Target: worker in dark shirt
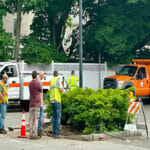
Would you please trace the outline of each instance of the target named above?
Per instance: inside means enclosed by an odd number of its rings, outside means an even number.
[[[38,123],[40,110],[41,102],[42,88],[38,80],[37,79],[37,72],[35,71],[32,72],[32,76],[33,80],[32,80],[29,85],[30,97],[29,107],[30,119],[30,139],[39,139],[40,137],[38,135]]]

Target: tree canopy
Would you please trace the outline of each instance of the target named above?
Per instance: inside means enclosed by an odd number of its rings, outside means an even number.
[[[24,38],[22,41],[23,46],[21,55],[21,59],[28,63],[28,64],[41,63],[47,65],[51,63],[53,59],[56,62],[63,62],[61,61],[65,62],[67,61],[67,57],[66,57],[64,52],[59,53],[58,50],[57,52],[55,46],[51,44],[52,45],[46,45],[48,44],[41,43],[38,41],[33,37],[26,37],[28,38]]]
[[[83,0],[83,17],[85,22],[86,22],[83,26],[83,54],[85,62],[98,62],[98,57],[100,52],[102,62],[108,62],[109,65],[113,65],[121,63],[129,63],[136,54],[136,50],[142,48],[150,39],[150,15],[149,11],[150,7],[150,1],[146,0]],[[50,51],[57,54],[62,54],[64,51],[62,44],[66,30],[67,25],[67,21],[70,14],[77,15],[79,10],[77,0],[24,0],[23,5],[22,12],[28,12],[33,11],[35,14],[31,28],[32,32],[28,38],[32,41],[26,43],[24,49],[22,49],[22,59],[24,59],[25,49],[28,51],[30,49],[34,54],[35,49],[29,47],[33,45],[41,47],[44,45],[48,47],[46,52],[43,48],[43,53]],[[69,55],[68,57],[73,61],[78,61],[79,55],[78,49],[79,45],[79,31],[77,27],[72,33],[72,45],[68,49]],[[17,0],[6,0],[5,4],[7,11],[12,13],[16,12],[17,4]],[[37,56],[38,61],[40,56],[45,60],[46,55]],[[55,58],[50,54],[50,60]],[[60,58],[64,59],[67,57],[62,57]]]
[[[6,33],[4,29],[3,28],[3,17],[6,13],[4,6],[1,0],[0,2],[0,61],[6,61],[12,58],[13,52],[13,42],[12,37],[10,33]]]
[[[63,41],[67,25],[67,21],[69,16],[70,15],[72,6],[74,5],[76,0],[28,0],[24,0],[23,3],[22,11],[23,13],[27,13],[31,11],[35,14],[35,17],[33,18],[33,22],[31,26],[31,30],[34,31],[29,35],[30,41],[32,36],[34,39],[34,44],[36,43],[35,41],[36,39],[38,43],[39,41],[39,47],[41,42],[41,48],[43,45],[43,44],[47,45],[47,46],[55,48],[56,54],[60,53],[59,57],[63,52],[63,56],[64,56],[64,51],[62,45],[62,41]],[[6,8],[8,12],[13,13],[15,13],[17,10],[17,0],[6,0],[5,3]],[[51,58],[54,60],[61,60],[59,59]],[[30,48],[31,51],[33,50],[33,54],[34,52],[34,50],[33,49]],[[26,44],[26,48],[29,48]],[[24,52],[25,48],[24,50],[23,48],[23,54]],[[60,57],[60,58],[64,58],[65,57]],[[40,56],[44,56],[46,55],[42,55]],[[29,42],[25,43],[28,44],[28,43]],[[66,60],[65,58],[64,61]]]
[[[150,6],[150,2],[143,1],[139,1],[111,0],[103,1],[105,0],[100,0],[96,2],[94,0],[88,1],[90,0],[84,0],[83,6],[84,6],[85,19],[87,19],[87,23],[83,27],[84,32],[83,33],[84,46],[83,50],[85,61],[90,62],[98,62],[98,53],[100,52],[103,62],[106,61],[110,65],[122,63],[129,63],[135,55],[137,49],[142,48],[150,39],[150,16],[149,12]],[[74,38],[71,52],[73,51],[72,56],[79,53],[73,50],[78,48],[78,46],[73,43],[78,43],[78,39],[76,39],[78,32],[74,31]]]

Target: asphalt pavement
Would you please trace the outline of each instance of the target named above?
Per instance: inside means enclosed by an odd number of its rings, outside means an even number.
[[[127,138],[123,140],[119,139],[112,138],[108,140],[104,141],[96,141],[90,142],[82,141],[78,141],[63,139],[54,139],[50,137],[45,136],[38,140],[22,139],[18,138],[18,136],[19,132],[10,132],[9,131],[7,135],[0,135],[0,150],[150,150],[150,136],[149,136],[149,140],[146,139],[146,133],[144,130],[142,131],[143,135],[140,137]],[[8,112],[5,121],[6,128],[10,127],[17,127],[21,126],[22,113],[20,112]],[[150,104],[145,104],[144,107],[145,112],[147,120],[147,122],[149,130],[149,134],[150,134]],[[139,122],[142,123],[144,122],[142,115],[139,115]],[[26,121],[28,124],[29,116],[28,111],[26,114]]]

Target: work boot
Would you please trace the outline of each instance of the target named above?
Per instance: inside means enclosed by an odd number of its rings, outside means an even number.
[[[43,135],[41,130],[38,130],[38,136],[41,137],[43,136],[41,135]]]
[[[36,139],[40,139],[40,137],[38,136],[32,135],[31,134],[30,139],[34,139],[32,140]]]
[[[57,135],[53,138],[58,139],[64,138],[60,135]]]
[[[0,134],[7,134],[7,131],[4,129],[0,129]]]

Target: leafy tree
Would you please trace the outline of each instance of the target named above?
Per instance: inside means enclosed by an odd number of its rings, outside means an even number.
[[[20,40],[21,26],[21,14],[22,10],[23,2],[22,0],[5,0],[4,2],[6,10],[10,13],[13,13],[13,15],[16,11],[17,15],[16,28],[15,44],[14,47],[14,57],[17,62],[19,59],[20,44]]]
[[[113,65],[117,63],[129,63],[134,56],[135,56],[136,50],[144,46],[150,39],[150,16],[149,12],[150,6],[150,2],[141,0],[137,1],[136,0],[132,1],[118,0],[98,0],[96,3],[95,0],[84,0],[83,2],[84,12],[85,16],[84,17],[87,21],[86,25],[83,26],[84,31],[83,35],[84,45],[84,57],[85,61],[90,62],[98,62],[98,57],[100,52],[103,62],[107,61],[109,65]],[[73,35],[73,45],[71,46],[70,53],[71,53],[70,57],[78,57],[78,51],[74,51],[76,49],[78,50],[78,45],[74,43],[78,43],[78,39],[75,37],[78,37],[78,31],[76,30]]]
[[[31,64],[38,63],[42,63],[47,65],[51,63],[53,59],[56,63],[57,62],[67,61],[67,58],[63,52],[61,53],[59,53],[56,49],[54,45],[49,45],[43,44],[38,41],[33,37],[28,37],[30,38],[24,38],[22,41],[22,43],[24,47],[22,48],[21,59],[23,59],[26,63]]]
[[[4,16],[6,12],[4,8],[4,6],[1,0],[0,2],[0,61],[6,61],[12,58],[13,50],[12,52],[13,42],[12,37],[10,33],[6,33],[4,29],[3,28],[3,21],[2,17]]]
[[[59,52],[63,52],[62,42],[65,34],[66,27],[69,23],[70,26],[70,20],[68,23],[69,17],[69,15],[71,11],[72,6],[74,5],[76,0],[30,0],[24,0],[23,3],[22,13],[33,11],[35,14],[35,16],[33,20],[33,24],[31,26],[31,30],[33,30],[33,32],[31,35],[32,38],[34,36],[40,43],[44,43],[48,45],[53,45],[57,48],[54,50],[58,50]],[[6,8],[8,12],[13,13],[17,12],[17,10],[18,0],[6,0],[5,3]]]
[[[33,3],[29,4],[27,8],[28,8],[27,11],[33,9],[34,13],[35,11],[35,16],[33,20],[33,24],[32,24],[31,28],[33,31],[32,35],[34,35],[38,41],[46,43],[48,44],[53,43],[59,51],[59,52],[63,51],[62,42],[65,34],[67,23],[68,18],[71,11],[72,6],[74,5],[76,0],[53,0],[49,1],[45,0],[42,1],[40,0],[35,1],[37,2],[33,1]],[[31,4],[31,9],[30,7]]]
[[[142,48],[138,50],[137,50],[136,54],[136,58],[146,58],[150,59],[150,49],[148,47],[144,47]]]

